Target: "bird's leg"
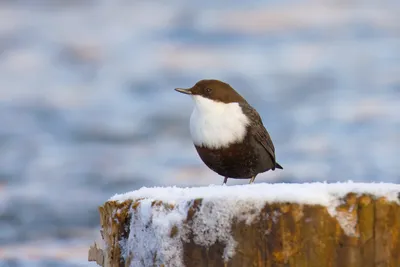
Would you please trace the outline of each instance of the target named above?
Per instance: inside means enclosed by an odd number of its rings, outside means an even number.
[[[224,177],[223,185],[225,185],[227,183],[228,177]]]
[[[250,184],[251,184],[255,181],[256,175],[254,175],[251,179],[249,183]]]

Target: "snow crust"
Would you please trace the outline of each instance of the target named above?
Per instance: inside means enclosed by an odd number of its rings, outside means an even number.
[[[384,197],[389,201],[399,202],[400,185],[385,183],[354,183],[350,181],[346,183],[315,183],[293,184],[286,183],[268,184],[262,183],[247,185],[224,186],[218,185],[212,185],[205,187],[182,188],[176,187],[158,187],[148,188],[144,187],[136,191],[113,196],[110,200],[120,202],[142,198],[141,203],[132,214],[129,237],[121,243],[126,258],[128,252],[135,252],[130,266],[150,266],[164,264],[168,266],[183,266],[182,257],[182,242],[186,242],[189,231],[188,227],[183,223],[186,219],[188,210],[196,199],[202,199],[202,204],[193,218],[193,222],[190,228],[193,235],[193,241],[197,244],[208,247],[218,241],[226,245],[223,257],[225,261],[229,260],[235,253],[236,242],[231,235],[231,223],[233,218],[244,221],[250,225],[267,202],[288,202],[307,205],[321,205],[326,207],[331,216],[335,216],[347,235],[354,235],[354,230],[346,219],[336,214],[336,207],[341,204],[341,199],[349,193],[364,194],[369,194],[376,197]],[[163,205],[152,205],[152,201],[162,201]],[[174,235],[170,234],[175,225],[178,231]],[[271,219],[274,220],[280,214],[271,214]]]

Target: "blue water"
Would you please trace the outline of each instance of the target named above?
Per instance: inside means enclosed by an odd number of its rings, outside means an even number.
[[[161,185],[191,186],[222,183],[222,179],[204,166],[196,154],[190,139],[188,125],[193,104],[190,99],[173,91],[174,87],[190,87],[200,79],[214,78],[226,81],[239,91],[259,112],[274,141],[278,160],[285,170],[260,174],[256,182],[353,181],[400,182],[400,22],[398,1],[363,1],[336,4],[332,1],[222,1],[216,2],[158,1],[0,1],[0,266],[96,266],[87,262],[87,249],[92,242],[99,239],[99,221],[97,207],[113,195],[146,186]],[[230,184],[246,182],[229,180]]]

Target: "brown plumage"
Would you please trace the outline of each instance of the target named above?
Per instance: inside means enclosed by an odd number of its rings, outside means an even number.
[[[247,103],[248,102],[228,84],[217,80],[201,80],[191,88],[187,89],[175,89],[179,92],[192,95],[195,100],[196,106],[191,118],[191,132],[195,147],[202,161],[212,170],[225,177],[224,182],[226,184],[227,178],[246,179],[251,179],[250,183],[254,182],[255,177],[260,173],[282,167],[276,162],[275,149],[269,133],[265,128],[261,118],[257,111]]]

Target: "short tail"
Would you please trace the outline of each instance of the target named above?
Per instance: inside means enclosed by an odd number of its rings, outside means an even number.
[[[284,168],[280,165],[280,164],[276,162],[275,164],[275,168],[282,169]]]

